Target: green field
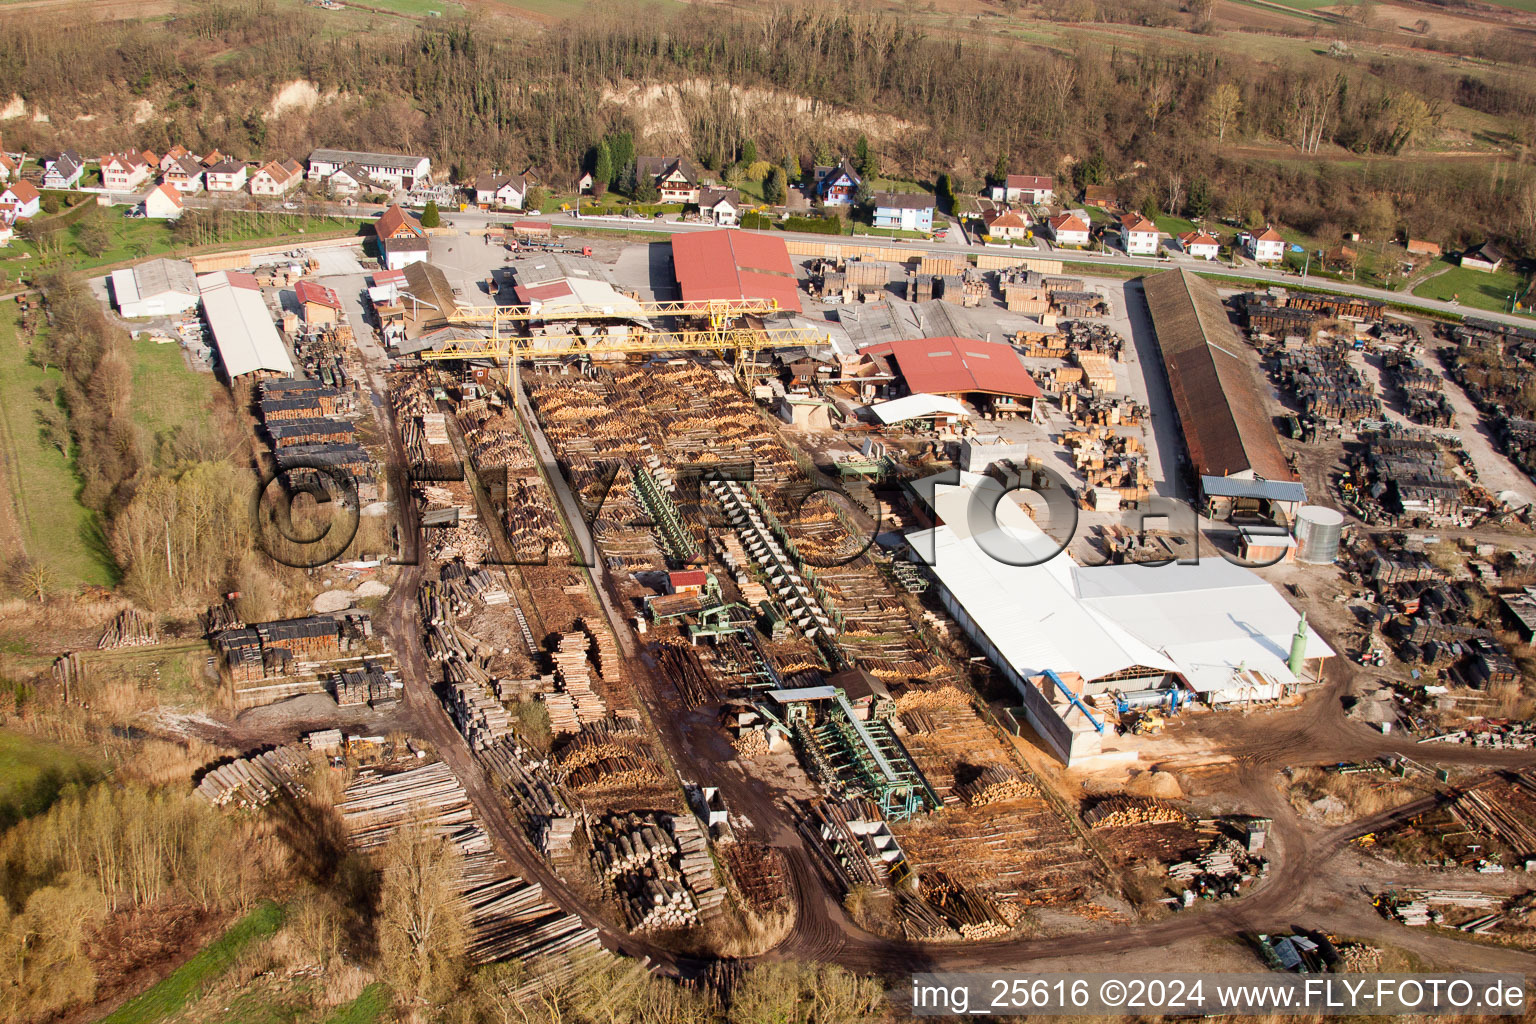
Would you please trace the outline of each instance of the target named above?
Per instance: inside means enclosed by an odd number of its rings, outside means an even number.
[[[19,538],[26,554],[53,567],[61,584],[72,587],[87,584],[110,585],[114,580],[113,568],[97,555],[95,516],[76,500],[80,484],[68,456],[41,435],[38,415],[48,412],[60,385],[61,375],[57,368],[42,369],[28,360],[28,349],[19,335],[14,313],[7,311],[0,319],[0,461],[3,465],[4,488],[11,504]],[[62,424],[62,411],[54,416]]]
[[[285,913],[282,907],[274,903],[264,903],[237,922],[219,938],[201,950],[164,980],[100,1020],[100,1024],[149,1024],[170,1017],[194,1000],[232,965],[237,956],[251,943],[274,934],[283,923]]]
[[[66,787],[74,783],[87,784],[100,775],[99,765],[81,752],[7,729],[0,729],[0,830],[4,830],[23,818],[45,811]]]
[[[207,421],[212,391],[217,385],[212,374],[196,373],[187,367],[180,344],[158,344],[145,338],[133,341],[133,392],[131,405],[135,422],[148,434],[149,453],[158,453],[162,444],[174,438],[177,428],[189,423],[201,424]]]
[[[353,1002],[339,1009],[325,1020],[325,1024],[372,1024],[382,1018],[391,1005],[390,991],[383,982],[376,982],[367,986]]]
[[[1487,311],[1510,312],[1510,295],[1526,286],[1519,276],[1505,268],[1496,273],[1489,273],[1453,266],[1443,272],[1422,282],[1413,289],[1413,295],[1423,298],[1451,301],[1454,297],[1463,306]],[[1529,309],[1530,301],[1528,296],[1524,301]]]
[[[46,261],[38,259],[37,248],[33,243],[19,239],[3,252],[6,258],[0,259],[0,268],[10,280],[23,273],[36,277],[39,271],[68,268],[86,270],[175,252],[184,253],[192,249],[173,238],[171,223],[153,220],[126,218],[124,208],[102,208],[97,214],[106,228],[109,244],[105,250],[93,257],[79,246],[79,236],[85,224],[79,223],[62,228],[60,234],[60,251]],[[286,241],[300,233],[333,235],[356,232],[367,222],[354,218],[311,217],[234,211],[228,214],[230,226],[216,245],[230,247],[267,240]]]
[[[464,7],[460,4],[443,0],[368,0],[354,5],[415,17],[424,17],[434,12],[439,16],[459,15],[464,13]]]

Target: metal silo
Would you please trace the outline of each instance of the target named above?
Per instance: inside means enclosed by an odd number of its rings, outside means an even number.
[[[1301,562],[1316,564],[1331,564],[1337,557],[1344,517],[1341,512],[1324,506],[1306,505],[1297,511],[1294,534],[1298,544],[1296,559]]]

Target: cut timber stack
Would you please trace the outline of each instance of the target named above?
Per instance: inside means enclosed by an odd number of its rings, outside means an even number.
[[[585,632],[573,631],[562,634],[557,650],[551,655],[558,676],[564,687],[565,696],[570,700],[570,712],[578,725],[600,721],[607,717],[607,708],[601,698],[592,691],[588,650],[591,641]],[[551,708],[552,726],[555,708]],[[568,728],[557,731],[575,731]]]
[[[707,917],[721,907],[727,892],[718,884],[706,839],[696,818],[690,813],[672,817],[671,825],[679,853],[679,868],[685,882],[696,898],[700,915]]]
[[[609,681],[618,680],[620,672],[620,661],[616,642],[611,631],[605,625],[584,620],[583,627],[592,637],[592,658],[602,679]]]
[[[1120,797],[1112,797],[1100,802],[1083,814],[1083,821],[1094,829],[1154,824],[1186,824],[1189,819],[1184,813],[1174,806],[1155,800]]]
[[[153,616],[137,609],[128,609],[119,613],[106,627],[98,644],[98,649],[105,650],[136,646],[152,645],[158,642],[157,627]]]
[[[280,794],[300,795],[306,791],[299,778],[311,770],[312,764],[305,752],[298,747],[281,747],[252,757],[233,761],[216,767],[204,775],[196,790],[197,795],[214,806],[221,807],[233,803],[252,809],[265,805]]]
[[[449,767],[443,761],[386,774],[373,769],[362,769],[336,806],[352,836],[353,844],[361,850],[381,846],[399,826],[412,819],[420,819],[433,829],[445,832],[463,847],[490,847],[484,833],[475,824],[467,795]]]
[[[472,684],[458,683],[449,688],[448,699],[450,711],[460,731],[473,749],[480,750],[492,745],[512,731],[511,718],[505,707],[482,687]]]
[[[970,783],[957,787],[958,794],[972,807],[1039,796],[1039,790],[1034,784],[1021,778],[1015,770],[1004,765],[995,764],[986,766]]]

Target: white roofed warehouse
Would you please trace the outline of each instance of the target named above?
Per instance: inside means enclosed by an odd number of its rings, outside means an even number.
[[[254,275],[220,270],[197,278],[205,318],[227,378],[232,381],[251,374],[262,376],[290,376],[294,367]]]
[[[1013,501],[1003,499],[1002,486],[991,478],[963,473],[960,486],[935,484],[932,504],[940,526],[907,535],[917,557],[930,566],[946,609],[1022,695],[1024,715],[1052,752],[1068,763],[1101,753],[1108,723],[1088,707],[1101,694],[1178,689],[1213,705],[1281,698],[1320,676],[1323,661],[1335,652],[1272,585],[1252,571],[1213,554],[1193,564],[1080,566]],[[1069,700],[1062,689],[1070,689],[1081,703]],[[1305,643],[1293,644],[1300,627]]]

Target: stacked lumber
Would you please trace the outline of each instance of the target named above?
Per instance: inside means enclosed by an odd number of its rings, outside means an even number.
[[[974,780],[958,787],[955,792],[972,807],[1039,796],[1038,787],[1020,777],[1014,769],[1001,764],[993,764],[985,767]]]
[[[1001,914],[996,904],[987,896],[950,878],[941,871],[928,873],[923,879],[921,888],[923,899],[943,915],[948,925],[966,939],[979,940],[1000,938],[1011,932],[1011,925]]]
[[[959,938],[959,934],[933,906],[916,894],[903,890],[897,890],[896,895],[897,918],[902,927],[904,938],[915,941],[953,941]]]
[[[707,916],[722,905],[726,892],[718,883],[705,834],[700,827],[698,819],[690,813],[671,817],[670,824],[679,854],[678,867],[684,881],[694,896],[701,915]]]
[[[1536,833],[1526,821],[1514,815],[1505,807],[1495,804],[1474,787],[1451,802],[1448,807],[1451,814],[1466,827],[1479,830],[1501,841],[1521,855],[1536,853]],[[1485,785],[1493,780],[1488,779],[1478,785]]]
[[[106,650],[137,646],[153,645],[158,642],[157,627],[153,616],[137,609],[126,609],[113,618],[104,630],[98,644],[98,649]]]
[[[932,733],[937,730],[938,725],[933,716],[921,708],[914,708],[899,714],[899,720],[910,734],[923,734]]]
[[[564,774],[562,781],[569,790],[578,791],[599,787],[631,790],[645,788],[661,781],[660,771],[654,763],[631,751],[625,751],[614,755],[602,756],[573,768]]]
[[[531,817],[551,818],[569,817],[571,804],[557,782],[550,775],[547,763],[528,758],[522,748],[517,745],[513,735],[505,735],[477,752],[478,760],[506,790],[522,810]]]
[[[1083,821],[1094,829],[1125,827],[1152,824],[1188,824],[1188,816],[1176,807],[1159,800],[1127,797],[1112,797],[1101,801],[1083,814]]]
[[[604,720],[608,714],[605,702],[593,691],[588,652],[591,640],[584,631],[571,631],[562,634],[557,648],[551,655],[556,674],[564,688],[564,695],[569,701],[569,718],[564,714],[565,708],[561,706],[562,718],[567,724],[574,722],[574,726],[556,730],[562,732],[576,731],[578,725]],[[555,710],[551,707],[552,725]]]
[[[582,627],[592,638],[591,656],[601,678],[607,681],[617,681],[620,676],[620,660],[617,645],[610,629],[604,624],[587,619],[582,621]]]
[[[217,808],[233,803],[251,810],[263,806],[281,794],[300,795],[307,791],[300,779],[312,769],[312,762],[303,750],[295,746],[285,746],[250,757],[228,762],[205,773],[195,792],[201,798]]]

